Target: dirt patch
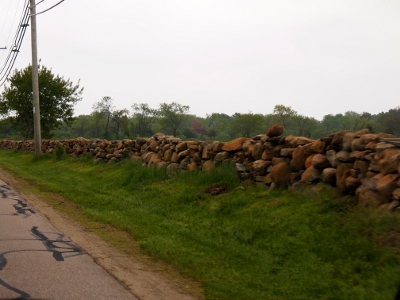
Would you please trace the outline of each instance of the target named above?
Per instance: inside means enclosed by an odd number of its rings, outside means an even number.
[[[41,192],[30,183],[19,178],[0,167],[0,178],[9,185],[20,193],[23,198],[32,206],[48,218],[52,225],[67,236],[76,244],[89,254],[93,259],[97,263],[118,280],[134,295],[140,299],[153,300],[160,299],[183,300],[204,299],[199,283],[183,277],[169,265],[154,259],[144,254],[126,232],[120,231],[108,225],[89,220],[74,204],[59,195]]]
[[[399,256],[400,254],[400,232],[396,230],[392,230],[385,235],[384,236],[380,236],[375,238],[376,243],[378,246],[390,249],[393,253],[394,255]]]

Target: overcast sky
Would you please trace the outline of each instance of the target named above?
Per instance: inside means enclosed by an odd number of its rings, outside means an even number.
[[[131,109],[132,103],[148,103],[153,109],[163,102],[175,102],[190,106],[190,113],[203,117],[214,112],[231,114],[248,112],[266,114],[272,113],[275,105],[280,104],[291,107],[301,114],[322,120],[324,115],[342,113],[351,110],[360,113],[366,111],[374,114],[400,106],[400,0],[359,1],[345,0],[326,1],[322,0],[249,0],[245,1],[225,0],[172,1],[160,0],[95,0],[67,0],[48,12],[37,16],[38,32],[38,55],[42,64],[75,83],[79,80],[84,89],[83,100],[76,106],[75,114],[90,114],[94,103],[100,101],[103,96],[112,97],[117,108]],[[15,24],[19,21],[24,0],[0,0],[0,47],[8,46],[16,30],[11,24],[15,13]],[[26,35],[15,65],[19,69],[26,67],[31,61],[30,28]],[[38,12],[55,4],[60,0],[46,0],[37,6]],[[0,64],[4,62],[7,52],[0,49]]]

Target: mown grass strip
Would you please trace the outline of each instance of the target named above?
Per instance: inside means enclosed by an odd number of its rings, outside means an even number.
[[[170,177],[164,170],[148,169],[129,161],[112,165],[96,165],[88,161],[77,161],[70,159],[56,159],[50,155],[36,161],[31,154],[0,150],[0,164],[36,185],[42,190],[60,194],[77,205],[88,217],[128,232],[148,254],[168,262],[185,275],[200,281],[208,299],[392,299],[400,280],[399,237],[400,219],[396,213],[350,209],[345,202],[334,200],[327,195],[316,199],[293,195],[284,191],[270,192],[262,188],[247,186],[243,189],[235,189],[242,184],[238,179],[233,168],[228,166],[217,168],[210,172],[182,172]],[[205,193],[206,188],[213,184],[225,187],[226,192],[216,196]]]

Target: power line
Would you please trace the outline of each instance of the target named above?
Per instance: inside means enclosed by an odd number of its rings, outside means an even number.
[[[3,65],[0,70],[0,87],[4,85],[7,79],[11,72],[14,65],[20,49],[26,30],[27,26],[29,26],[29,17],[34,16],[29,13],[30,9],[29,10],[28,0],[25,0],[25,9],[22,14],[21,19],[17,31],[15,35],[13,44]],[[45,10],[41,12],[33,14],[36,15],[41,14],[50,10],[66,0],[62,0]],[[44,0],[38,2],[35,6],[36,6],[44,1]]]
[[[3,65],[0,70],[0,87],[3,86],[12,70],[19,52],[26,30],[26,29],[29,24],[29,7],[26,0],[25,3],[25,10],[23,10],[20,22],[16,33],[14,39],[12,46],[11,46],[7,57]]]
[[[15,13],[14,14],[13,19],[11,23],[11,28],[7,38],[6,43],[7,44],[9,40],[12,28],[14,25],[15,18],[17,14],[20,1],[21,0],[18,0],[17,9]]]
[[[36,15],[38,15],[48,11],[57,6],[66,0],[62,0],[60,1],[54,5],[49,8],[45,10],[35,14]],[[38,3],[38,4],[44,1],[45,0],[41,1]]]
[[[6,25],[10,10],[10,4],[8,7],[6,16],[4,18],[4,22],[2,28],[0,32],[0,37],[7,38],[5,39],[5,43],[4,45],[8,46],[8,43],[10,39],[11,34],[14,30],[15,26],[14,25],[16,16],[18,11],[21,11],[19,10],[20,6],[20,0],[18,0],[18,1],[14,15],[10,24],[10,28],[8,34],[5,34],[5,32],[3,32],[3,30],[5,26]],[[3,53],[1,56],[0,54],[0,59],[2,59],[4,55]],[[11,0],[10,3],[12,2]]]
[[[12,1],[13,0],[9,0],[9,2],[6,15],[5,15],[3,24],[0,30],[0,36],[2,32],[7,21],[8,14],[10,9],[10,5]]]

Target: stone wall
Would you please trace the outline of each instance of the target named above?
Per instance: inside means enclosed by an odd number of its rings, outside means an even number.
[[[179,169],[190,170],[199,169],[208,170],[218,164],[234,162],[241,177],[245,179],[250,178],[271,188],[290,185],[294,189],[319,182],[323,182],[335,187],[342,194],[357,195],[360,205],[375,207],[384,206],[395,208],[400,205],[400,139],[386,133],[372,134],[366,129],[357,132],[341,131],[318,140],[312,140],[305,137],[290,136],[282,137],[282,126],[274,125],[264,134],[249,138],[238,138],[229,142],[209,141],[186,141],[159,133],[149,138],[140,138],[133,140],[110,141],[98,139],[42,140],[42,150],[45,154],[54,152],[57,146],[63,147],[66,153],[72,156],[80,157],[91,154],[97,162],[112,162],[128,158],[139,161],[150,167],[164,167],[171,171]],[[21,141],[1,140],[0,148],[34,151],[33,141]]]

